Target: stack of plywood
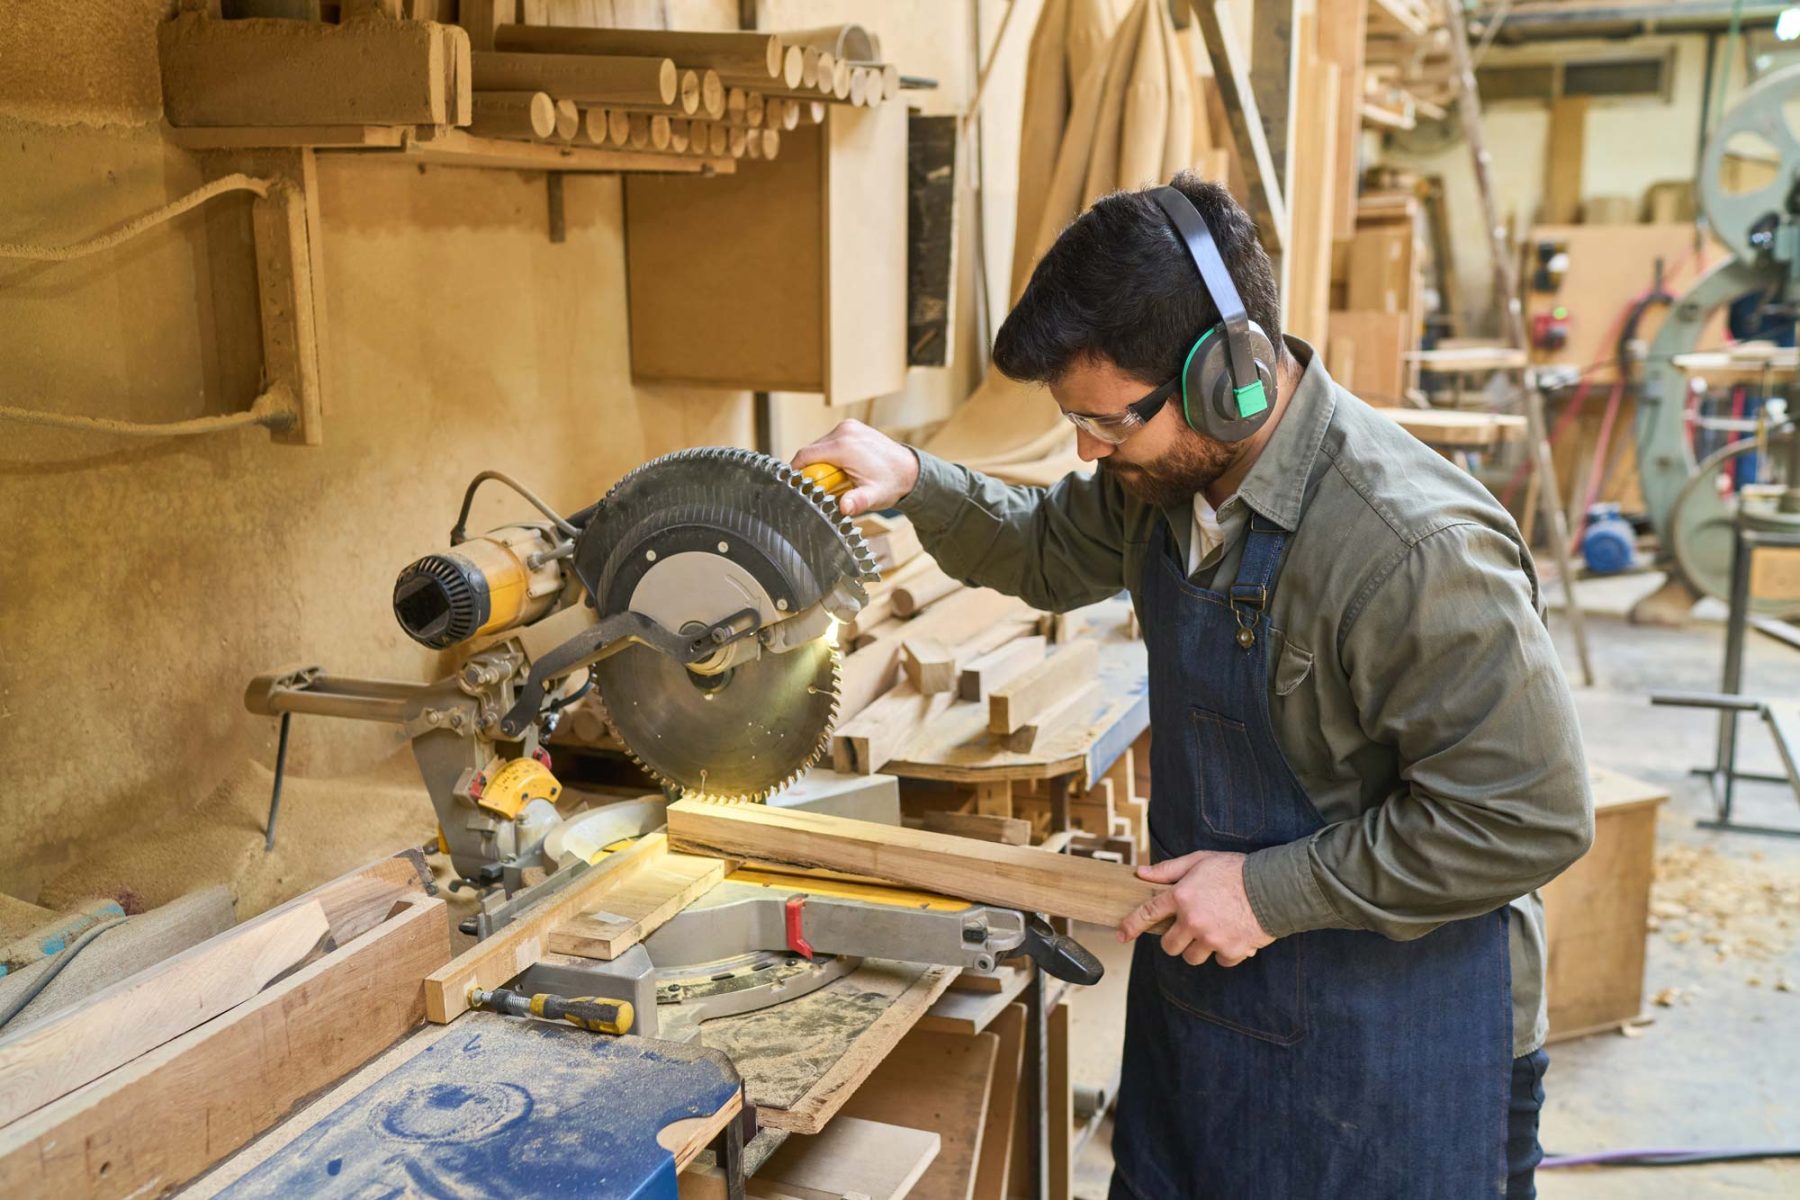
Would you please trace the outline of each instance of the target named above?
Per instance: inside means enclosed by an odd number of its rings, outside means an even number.
[[[1371,402],[1391,404],[1403,402],[1411,381],[1405,353],[1418,347],[1423,324],[1423,302],[1420,205],[1409,193],[1383,193],[1360,198],[1354,236],[1339,245],[1335,274],[1341,287],[1341,298],[1330,313],[1327,349],[1327,367],[1338,382]]]

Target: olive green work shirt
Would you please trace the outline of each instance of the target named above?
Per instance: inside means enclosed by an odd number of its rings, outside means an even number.
[[[1304,373],[1264,450],[1219,515],[1226,541],[1200,562],[1194,582],[1223,588],[1235,576],[1250,508],[1292,533],[1271,606],[1270,707],[1277,743],[1327,824],[1306,839],[1250,853],[1244,875],[1252,910],[1271,937],[1324,928],[1361,928],[1403,941],[1509,903],[1515,1055],[1538,1049],[1546,1031],[1543,907],[1535,891],[1581,855],[1592,840],[1592,799],[1572,698],[1547,629],[1534,565],[1514,521],[1481,485],[1332,381],[1309,345],[1287,340]],[[1191,507],[1159,513],[1103,474],[1072,474],[1049,488],[1012,486],[920,451],[919,483],[900,505],[944,570],[956,577],[1021,597],[1041,610],[1066,611],[1136,588],[1164,516],[1184,564],[1194,519]]]

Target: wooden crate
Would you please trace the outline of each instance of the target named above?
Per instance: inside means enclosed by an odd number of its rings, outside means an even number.
[[[1655,845],[1656,809],[1669,797],[1665,791],[1611,770],[1591,768],[1596,812],[1595,839],[1587,855],[1542,890],[1548,935],[1548,989],[1550,1040],[1555,1041],[1616,1028],[1642,1014],[1645,952]]]
[[[739,389],[822,393],[831,404],[854,403],[903,389],[907,367],[907,106],[895,103],[868,110],[831,105],[825,124],[783,132],[779,156],[771,162],[745,162],[729,177],[642,176],[626,180],[625,197],[632,374],[635,381]]]

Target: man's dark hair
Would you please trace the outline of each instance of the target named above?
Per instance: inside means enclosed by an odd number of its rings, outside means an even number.
[[[1123,191],[1104,196],[1069,225],[1038,263],[1020,299],[999,330],[993,349],[993,364],[1008,377],[1026,382],[1053,382],[1080,359],[1101,358],[1153,386],[1177,375],[1196,339],[1221,318],[1183,242],[1162,209],[1143,191]],[[1253,222],[1223,186],[1184,171],[1172,181],[1204,218],[1248,312],[1285,358],[1278,326],[1278,292],[1270,261],[1258,240]]]

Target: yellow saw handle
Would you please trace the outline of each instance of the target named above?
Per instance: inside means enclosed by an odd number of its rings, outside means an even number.
[[[828,463],[815,463],[803,469],[801,473],[804,478],[835,498],[840,497],[854,486],[854,480],[839,467]]]

